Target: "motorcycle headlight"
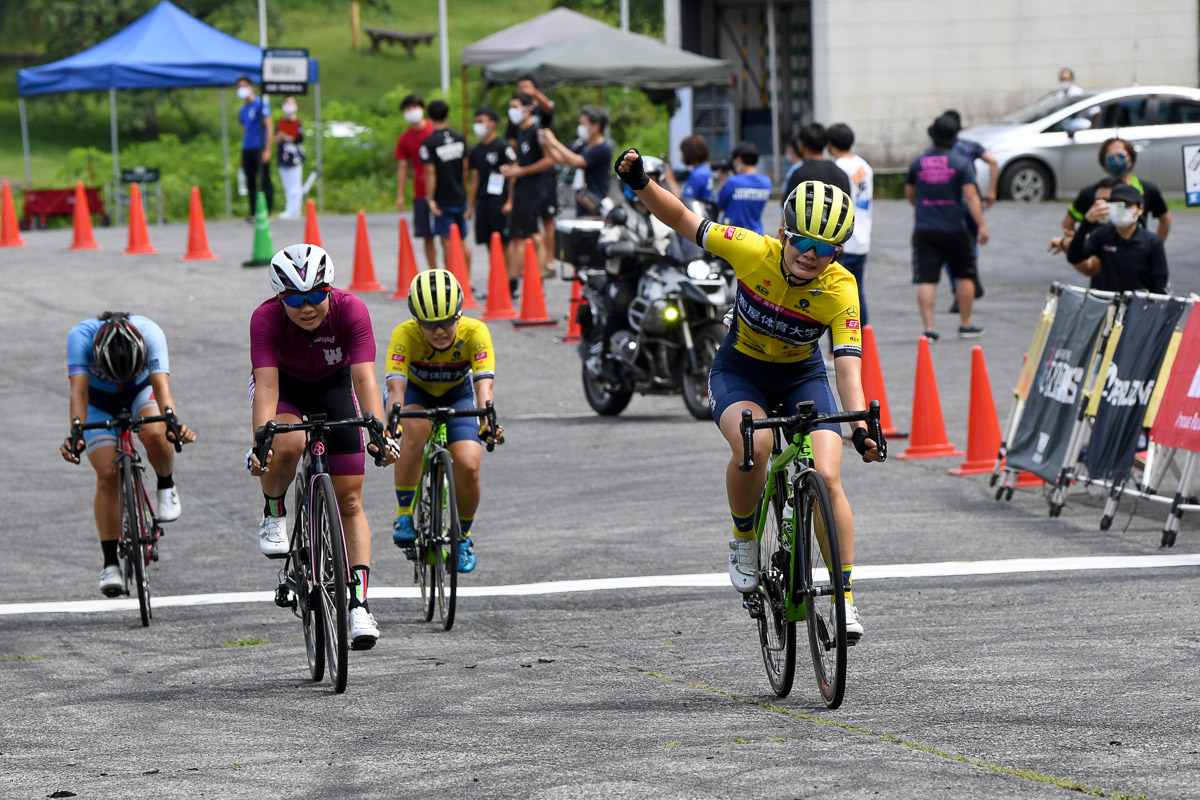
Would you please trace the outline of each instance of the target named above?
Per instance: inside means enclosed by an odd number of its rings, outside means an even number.
[[[690,262],[686,268],[686,273],[689,278],[693,280],[705,280],[709,278],[710,274],[710,267],[708,263],[702,260],[697,259]]]

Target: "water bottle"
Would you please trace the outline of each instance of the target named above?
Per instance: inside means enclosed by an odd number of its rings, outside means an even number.
[[[782,511],[782,517],[781,532],[783,541],[789,545],[792,538],[794,511],[792,497],[790,496],[785,499]]]
[[[246,178],[244,170],[240,169],[237,172],[237,191],[239,196],[243,197],[248,195],[248,190]]]

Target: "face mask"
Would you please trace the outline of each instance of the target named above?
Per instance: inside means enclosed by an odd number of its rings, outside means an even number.
[[[577,126],[577,137],[582,140],[586,140],[590,139],[590,133],[586,125],[581,124]]]
[[[1107,155],[1105,159],[1107,171],[1115,177],[1121,177],[1128,171],[1126,154],[1125,153]]]
[[[238,98],[244,100],[248,99],[252,95],[252,91],[250,87],[242,86],[243,87],[238,87],[236,91]]]
[[[473,124],[473,131],[476,137],[482,139],[488,135],[488,129],[486,123],[477,122]]]
[[[1110,220],[1111,224],[1118,228],[1125,228],[1135,224],[1137,217],[1137,209],[1123,204],[1113,206],[1110,216]]]
[[[1072,83],[1068,80],[1060,80],[1059,84],[1061,90],[1065,91],[1069,89]]]
[[[404,118],[409,125],[417,125],[421,123],[423,119],[423,111],[419,108],[414,108],[404,111],[403,114]]]
[[[508,116],[511,122],[515,125],[519,125],[525,118],[524,109],[511,107],[508,110]]]
[[[297,113],[298,106],[291,104],[287,104],[282,106],[282,110],[284,114],[293,114]]]

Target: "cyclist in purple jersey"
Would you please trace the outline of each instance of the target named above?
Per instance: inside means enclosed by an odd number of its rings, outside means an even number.
[[[268,270],[277,296],[256,308],[251,319],[251,378],[252,430],[256,430],[272,419],[282,424],[299,423],[306,414],[323,413],[331,420],[354,418],[367,411],[382,420],[382,407],[374,370],[376,347],[366,304],[351,293],[332,288],[334,264],[322,247],[298,243],[276,253]],[[369,649],[380,634],[366,602],[370,556],[370,529],[361,502],[366,447],[361,428],[342,428],[329,431],[327,458],[343,526],[350,569],[356,580],[350,602],[350,635],[354,649]],[[265,503],[259,530],[260,551],[269,558],[285,558],[289,547],[285,496],[295,474],[307,440],[301,431],[276,436],[266,465],[260,465],[252,450],[247,455],[247,470],[260,477]],[[395,449],[389,446],[384,465],[395,462]]]

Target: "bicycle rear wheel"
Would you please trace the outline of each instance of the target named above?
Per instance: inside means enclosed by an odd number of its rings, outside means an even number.
[[[150,591],[146,573],[145,551],[142,544],[145,533],[145,512],[141,502],[142,491],[134,466],[124,459],[120,468],[120,498],[121,544],[122,554],[125,559],[126,578],[136,584],[142,626],[147,628],[152,617]]]
[[[311,546],[313,550],[315,570],[311,591],[316,593],[321,608],[320,614],[325,641],[325,652],[330,679],[337,693],[345,692],[347,679],[348,641],[348,602],[346,556],[343,532],[332,481],[328,475],[321,474],[313,481],[311,502],[312,516]]]
[[[434,483],[435,499],[432,529],[438,542],[435,552],[436,593],[438,604],[439,618],[445,630],[450,630],[454,621],[456,606],[458,548],[461,535],[452,460],[447,450],[435,455],[441,480]]]
[[[800,527],[798,540],[801,550],[795,585],[805,604],[809,643],[816,679],[824,702],[828,708],[837,708],[843,700],[846,682],[847,646],[843,580],[835,519],[827,488],[821,476],[816,471],[807,471],[799,479],[796,493]]]
[[[775,494],[767,509],[767,514],[759,544],[759,592],[763,613],[758,619],[759,635],[763,661],[772,690],[779,697],[787,697],[793,685],[796,657],[795,622],[788,618],[785,605],[786,592],[789,584],[790,558],[789,539],[784,530],[782,511],[786,493],[786,483],[782,473],[775,473]]]

